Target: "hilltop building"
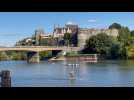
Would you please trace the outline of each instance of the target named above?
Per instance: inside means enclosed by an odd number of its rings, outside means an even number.
[[[34,35],[35,39],[35,45],[39,45],[40,38],[43,36],[45,35],[43,34],[45,34],[43,29],[38,29],[36,30],[35,31],[35,37]]]
[[[53,33],[54,37],[63,37],[65,33],[67,33],[74,34],[78,32],[78,25],[73,24],[69,23],[71,24],[65,24],[65,26],[63,27],[59,27],[59,24],[58,26],[54,26],[54,28]]]
[[[86,42],[86,40],[90,38],[91,36],[96,35],[100,33],[106,33],[107,35],[117,37],[118,35],[118,30],[116,29],[95,29],[85,28],[81,28],[77,25],[72,23],[68,23],[67,25],[66,23],[64,27],[54,26],[54,28],[53,32],[48,34],[48,33],[46,34],[43,29],[40,28],[40,29],[35,30],[35,31],[34,35],[30,38],[23,39],[22,41],[17,42],[17,45],[39,45],[44,46],[42,45],[46,46],[44,45],[51,46],[57,45],[62,46],[66,45],[65,44],[64,38],[63,38],[65,33],[70,33],[71,35],[71,46],[75,46],[76,48],[76,46],[81,47],[85,46]]]
[[[78,35],[78,45],[79,47],[83,47],[86,43],[86,40],[90,38],[91,36],[96,35],[100,33],[105,33],[110,36],[117,37],[118,35],[118,30],[116,29],[93,29],[83,28],[79,28]]]
[[[71,35],[72,44],[73,46],[77,46],[77,39],[78,29],[78,25],[70,23],[71,24],[65,24],[65,26],[63,27],[58,27],[60,26],[54,27],[53,35],[54,37],[63,38],[65,33],[70,33]]]
[[[52,39],[53,35],[50,35],[50,33],[48,34],[47,32],[47,36],[45,33],[43,29],[39,29],[35,30],[35,37],[34,35],[35,39],[35,42],[36,40],[35,45],[44,45],[42,44],[46,45],[49,40],[53,40]],[[52,41],[50,41],[50,42],[51,42]]]
[[[82,47],[85,45],[87,39],[92,36],[95,35],[99,34],[100,33],[106,33],[107,35],[117,37],[118,33],[118,30],[116,29],[95,29],[83,28],[79,28],[78,25],[72,24],[66,24],[65,27],[59,27],[59,26],[54,28],[54,32],[53,33],[54,37],[64,37],[65,32],[66,33],[70,33],[72,36],[72,38],[71,38],[73,46],[77,46]]]

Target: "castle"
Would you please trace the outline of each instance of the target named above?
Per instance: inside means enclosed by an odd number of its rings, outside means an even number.
[[[76,34],[77,34],[78,30],[78,25],[70,24],[65,24],[65,27],[58,27],[60,26],[54,27],[54,32],[53,30],[54,37],[63,37],[65,33]]]
[[[63,43],[65,42],[63,38],[65,33],[67,33],[71,34],[71,42],[72,46],[84,47],[83,46],[85,45],[87,38],[88,40],[91,36],[96,35],[100,33],[105,33],[110,36],[117,37],[118,35],[118,30],[116,29],[98,29],[80,28],[78,25],[74,24],[65,24],[65,26],[63,27],[58,27],[60,26],[54,27],[54,28],[53,32],[48,35],[47,36],[43,29],[41,29],[35,30],[35,34],[33,35],[34,39],[30,38],[31,39],[27,38],[23,43],[27,43],[28,40],[28,42],[31,41],[31,43],[34,43],[34,45],[46,45],[43,43],[46,43],[51,46],[52,45],[58,45],[62,44],[62,46],[66,45]],[[21,46],[22,43],[23,42],[19,42]]]
[[[83,47],[85,45],[87,38],[88,40],[91,36],[96,35],[100,33],[105,33],[110,36],[117,37],[118,35],[118,30],[116,29],[93,29],[83,28],[79,28],[78,35],[77,34],[78,38],[77,36],[78,40],[78,45],[79,47]]]
[[[58,27],[54,28],[54,32],[52,33],[54,33],[54,37],[63,37],[65,33],[69,33],[74,35],[74,37],[72,38],[75,42],[74,41],[74,45],[76,45],[80,47],[83,47],[85,44],[87,39],[92,36],[95,35],[99,34],[100,33],[105,33],[110,36],[117,37],[118,35],[118,30],[116,29],[95,29],[91,28],[93,29],[85,28],[79,28],[78,25],[72,24],[66,24],[65,27]]]

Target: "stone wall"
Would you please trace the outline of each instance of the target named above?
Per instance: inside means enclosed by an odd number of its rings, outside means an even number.
[[[78,45],[79,47],[83,47],[84,46],[87,39],[94,35],[96,35],[100,33],[106,33],[107,35],[117,37],[118,35],[118,30],[116,29],[92,29],[84,28],[80,28],[78,32]]]

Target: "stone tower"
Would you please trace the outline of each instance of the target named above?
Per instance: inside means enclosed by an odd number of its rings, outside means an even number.
[[[44,30],[40,28],[40,29],[35,30],[35,45],[39,45],[40,43],[40,39],[41,35],[45,34],[44,33]]]

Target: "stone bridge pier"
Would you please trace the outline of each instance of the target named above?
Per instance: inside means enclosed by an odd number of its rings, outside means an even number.
[[[31,52],[31,51],[27,53],[27,62],[30,63],[39,63],[40,61],[40,59],[39,52]]]

